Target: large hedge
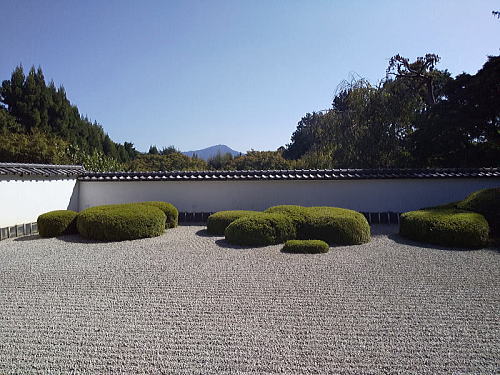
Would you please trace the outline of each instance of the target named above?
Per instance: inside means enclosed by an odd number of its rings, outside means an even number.
[[[96,240],[111,241],[131,240],[161,235],[165,229],[166,216],[163,211],[156,207],[150,205],[136,204],[122,204],[99,206],[89,208],[79,213],[77,220],[77,227],[78,231],[83,237]]]
[[[266,213],[278,213],[283,214],[287,216],[292,219],[296,226],[297,230],[297,234],[300,239],[302,237],[303,229],[304,225],[308,219],[309,208],[301,206],[295,205],[281,205],[275,206],[269,208],[264,211]]]
[[[145,202],[139,202],[138,204],[153,206],[158,208],[163,211],[166,216],[166,222],[165,224],[166,228],[173,228],[177,227],[179,214],[178,209],[173,205],[169,203],[161,201],[147,201]]]
[[[323,240],[330,244],[345,245],[351,245],[364,243],[370,241],[370,227],[365,217],[361,214],[355,211],[341,208],[331,207],[305,207],[294,205],[282,205],[271,207],[264,211],[270,213],[280,213],[284,214],[292,219],[296,225],[298,238],[308,240]]]
[[[39,216],[37,220],[37,224],[39,235],[42,237],[54,237],[59,236],[65,234],[72,234],[77,232],[76,227],[76,220],[78,213],[74,211],[68,210],[57,210],[55,211],[48,212]]]
[[[292,219],[283,214],[269,213],[261,213],[243,217],[234,221],[228,225],[225,231],[225,237],[228,242],[233,244],[251,246],[263,246],[281,243],[296,237],[296,228]]]
[[[221,211],[213,214],[208,217],[207,222],[207,233],[214,235],[224,235],[226,228],[234,221],[243,217],[255,215],[261,213],[257,211],[236,210],[232,211]]]
[[[486,246],[488,242],[489,228],[488,223],[482,214],[456,209],[429,209],[407,212],[401,215],[400,220],[400,235],[412,240],[425,242],[449,247],[470,248],[478,248]]]
[[[309,254],[318,253],[327,253],[329,250],[329,246],[326,242],[319,240],[288,240],[285,244],[282,250],[283,252],[292,253],[311,253]]]
[[[307,208],[308,216],[303,228],[300,238],[322,240],[332,245],[351,245],[362,244],[370,241],[370,226],[366,219],[361,213],[347,209],[332,207],[312,207]]]
[[[500,187],[498,188],[484,189],[475,192],[471,194],[462,201],[457,204],[458,209],[466,210],[478,213],[484,216],[488,222],[491,230],[494,235],[500,235]]]

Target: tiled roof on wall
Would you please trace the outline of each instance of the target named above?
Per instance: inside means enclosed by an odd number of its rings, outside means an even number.
[[[120,172],[98,173],[85,172],[79,176],[79,181],[206,181],[225,181],[230,180],[235,181],[258,180],[338,180],[361,179],[407,179],[450,178],[477,178],[500,177],[500,168],[478,168],[474,169],[342,169],[320,170],[280,170],[226,171],[184,171],[162,172]]]
[[[0,176],[46,176],[44,177],[58,176],[62,177],[67,176],[74,176],[76,177],[85,172],[85,170],[82,166],[72,165],[63,165],[41,164],[8,163],[0,163]]]

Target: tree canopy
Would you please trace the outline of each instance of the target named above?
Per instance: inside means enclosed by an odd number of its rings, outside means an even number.
[[[500,56],[491,56],[476,74],[461,74],[453,78],[448,71],[437,69],[441,58],[433,53],[412,60],[397,54],[389,60],[385,78],[375,85],[360,77],[339,84],[329,110],[306,113],[291,136],[291,142],[275,151],[250,151],[245,155],[218,154],[206,161],[184,155],[173,146],[159,148],[153,144],[147,153],[139,153],[131,142],[115,143],[99,124],[81,115],[77,107],[68,100],[64,87],[56,88],[53,82],[46,83],[42,70],[32,67],[26,75],[21,65],[16,67],[8,80],[3,81],[0,90],[0,161],[65,164],[71,163],[84,165],[88,170],[105,171],[127,170],[134,171],[187,170],[222,170],[357,168],[427,167],[488,167],[500,165]]]

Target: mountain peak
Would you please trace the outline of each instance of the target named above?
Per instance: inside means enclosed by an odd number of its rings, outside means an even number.
[[[211,146],[203,149],[191,151],[182,152],[183,154],[191,157],[194,155],[201,159],[206,160],[215,156],[218,154],[225,155],[223,154],[229,153],[234,156],[238,156],[243,153],[232,149],[226,145],[219,144],[217,145]]]

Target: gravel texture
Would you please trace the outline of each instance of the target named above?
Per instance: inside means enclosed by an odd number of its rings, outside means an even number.
[[[295,374],[445,374],[489,375],[500,373],[500,254],[497,249],[457,251],[419,245],[399,238],[393,226],[375,226],[371,243],[358,246],[331,248],[328,254],[283,254],[280,246],[241,248],[227,245],[221,238],[208,236],[201,226],[181,226],[158,238],[116,243],[85,242],[76,235],[44,240],[36,236],[0,242],[0,374],[143,374],[217,374],[272,373]]]

